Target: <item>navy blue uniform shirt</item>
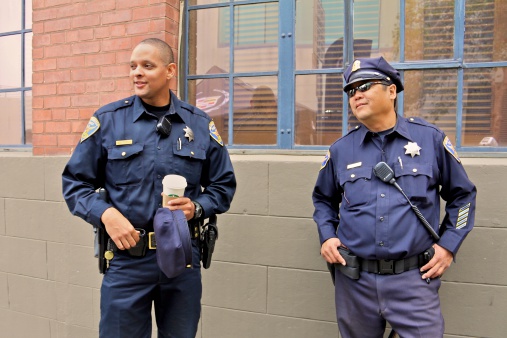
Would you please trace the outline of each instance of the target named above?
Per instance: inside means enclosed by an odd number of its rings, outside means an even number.
[[[419,118],[405,118],[398,116],[394,130],[382,139],[362,125],[351,131],[332,145],[322,165],[312,196],[315,208],[314,219],[317,224],[321,244],[329,238],[336,237],[356,255],[366,259],[399,259],[419,254],[430,247],[435,241],[417,217],[400,191],[395,186],[382,181],[373,174],[373,167],[380,161],[386,162],[394,171],[396,181],[410,199],[418,208],[437,233],[442,234],[438,244],[455,254],[474,224],[476,189],[474,184],[469,180],[458,156],[448,139],[441,130]],[[445,214],[440,229],[440,197],[446,201]]]
[[[107,208],[114,206],[129,220],[134,227],[153,231],[153,219],[157,209],[161,206],[162,178],[169,174],[177,174],[186,177],[187,185],[184,196],[201,204],[204,216],[222,213],[228,210],[236,188],[236,181],[229,155],[210,117],[200,110],[180,100],[172,92],[169,114],[172,124],[172,130],[169,137],[164,138],[156,130],[157,118],[147,113],[139,97],[133,96],[104,106],[95,113],[63,172],[63,195],[71,212],[97,227],[103,226],[100,220],[103,213]],[[100,200],[95,190],[103,186],[109,193],[110,203]],[[187,136],[187,126],[193,131],[193,140]]]

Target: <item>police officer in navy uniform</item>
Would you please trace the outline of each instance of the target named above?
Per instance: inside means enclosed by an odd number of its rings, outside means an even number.
[[[356,59],[344,72],[344,92],[348,94],[350,108],[361,124],[331,145],[321,167],[312,197],[315,208],[314,219],[318,227],[323,259],[335,266],[335,302],[338,326],[342,337],[383,337],[387,321],[401,337],[443,337],[444,321],[441,313],[438,292],[441,283],[440,278],[456,257],[457,251],[474,224],[476,188],[468,178],[460,159],[447,136],[439,129],[420,118],[405,118],[396,114],[395,105],[397,94],[404,89],[398,72],[382,58]],[[375,175],[374,168],[382,161],[394,172],[388,183]],[[445,215],[440,226],[440,197],[445,201]],[[425,227],[410,205],[415,206],[429,225]],[[357,276],[349,273],[355,269],[359,271]]]
[[[170,81],[175,75],[176,66],[171,48],[162,40],[152,38],[141,41],[133,50],[130,62],[130,78],[135,89],[135,95],[100,108],[93,116],[63,172],[63,194],[71,212],[97,227],[104,227],[118,249],[104,276],[101,291],[101,304],[100,337],[108,338],[131,337],[142,338],[151,336],[151,312],[153,303],[159,337],[194,338],[196,333],[201,307],[200,241],[198,235],[192,233],[192,268],[173,278],[168,278],[157,265],[156,250],[147,249],[142,257],[132,257],[127,250],[136,246],[144,232],[153,231],[153,219],[162,202],[162,178],[168,174],[177,174],[186,177],[187,185],[184,196],[170,201],[165,207],[183,212],[190,226],[198,224],[205,218],[228,210],[237,185],[229,155],[210,117],[202,111],[178,99],[170,90]],[[101,200],[95,190],[103,186],[109,194],[109,201]]]

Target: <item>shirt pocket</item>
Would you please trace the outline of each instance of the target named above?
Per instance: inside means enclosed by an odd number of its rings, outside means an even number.
[[[178,143],[173,144],[174,164],[174,168],[177,173],[183,176],[187,179],[187,183],[191,186],[197,186],[200,182],[203,165],[206,158],[206,151],[199,146],[199,144],[191,142],[192,143],[183,144],[182,148]]]
[[[412,163],[403,163],[403,167],[397,162],[394,167],[395,175],[398,184],[411,201],[423,201],[427,200],[430,187],[433,177],[432,165],[424,163]],[[405,201],[406,201],[404,197],[400,196]]]
[[[143,154],[144,145],[140,144],[131,144],[133,145],[115,146],[109,149],[108,154],[108,173],[115,185],[135,185],[140,183],[144,177]]]
[[[372,186],[371,182],[372,174],[372,167],[366,166],[364,167],[350,169],[339,174],[340,184],[343,190],[342,203],[343,207],[348,208],[354,208],[356,207],[370,204],[371,200],[371,194]]]

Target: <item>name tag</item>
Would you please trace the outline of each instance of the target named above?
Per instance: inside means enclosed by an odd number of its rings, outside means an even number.
[[[117,140],[116,143],[117,146],[126,145],[130,145],[134,142],[131,140]]]
[[[353,168],[360,167],[362,164],[362,162],[357,162],[355,163],[354,163],[347,165],[347,169],[351,169]]]

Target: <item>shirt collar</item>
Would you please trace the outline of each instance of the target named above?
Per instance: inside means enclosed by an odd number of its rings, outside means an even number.
[[[408,124],[407,119],[401,116],[397,115],[396,123],[394,128],[392,132],[396,132],[397,133],[401,136],[411,141],[412,141],[412,137],[410,135],[407,125]],[[360,144],[363,144],[366,140],[367,139],[371,139],[372,133],[372,132],[368,130],[365,126],[361,124],[358,129],[359,136],[361,141]]]
[[[170,91],[171,98],[171,102],[168,114],[170,115],[175,114],[179,116],[187,125],[189,118],[187,111],[185,109],[181,109],[180,101],[172,91]],[[146,111],[142,103],[142,100],[137,96],[135,96],[133,107],[134,112],[133,115],[133,122],[135,122],[144,114],[146,114]]]

